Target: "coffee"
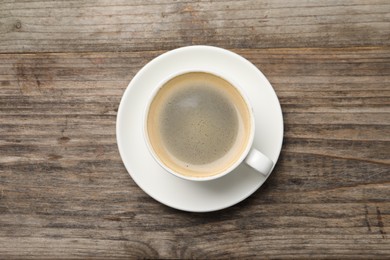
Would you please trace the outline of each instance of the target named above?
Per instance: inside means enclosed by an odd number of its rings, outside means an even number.
[[[219,174],[234,164],[244,151],[249,140],[251,130],[250,111],[245,101],[235,87],[225,80],[213,74],[202,72],[189,72],[175,77],[164,84],[159,90],[151,103],[147,117],[147,134],[152,148],[159,159],[165,166],[184,176],[197,177],[205,177]]]

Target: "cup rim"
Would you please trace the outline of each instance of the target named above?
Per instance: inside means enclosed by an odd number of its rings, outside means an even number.
[[[179,70],[175,72],[170,74],[159,82],[151,94],[145,108],[143,120],[143,132],[144,140],[147,146],[150,153],[155,161],[168,172],[175,176],[185,180],[196,181],[208,181],[220,178],[226,175],[231,172],[241,164],[244,160],[248,154],[253,145],[254,136],[255,132],[255,124],[253,108],[248,98],[244,92],[240,84],[229,78],[224,75],[219,71],[214,69],[194,68]],[[167,82],[176,77],[193,72],[199,72],[208,73],[217,76],[230,83],[239,93],[244,100],[247,106],[249,113],[251,130],[245,149],[240,156],[230,167],[219,173],[214,175],[204,177],[200,177],[186,176],[179,173],[173,170],[162,162],[159,157],[156,153],[150,141],[147,129],[147,120],[151,104],[159,91]]]

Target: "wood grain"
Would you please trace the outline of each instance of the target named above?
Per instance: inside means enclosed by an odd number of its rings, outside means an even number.
[[[0,259],[48,259],[193,258],[209,259],[226,258],[300,258],[389,259],[390,252],[390,2],[385,0],[318,1],[308,0],[245,0],[241,1],[201,0],[148,0],[144,1],[104,0],[57,1],[51,0],[0,0]],[[230,49],[247,58],[263,71],[273,85],[282,105],[285,127],[285,137],[279,161],[268,181],[249,198],[235,206],[221,211],[203,214],[181,212],[159,204],[144,193],[128,175],[118,154],[115,135],[115,121],[120,98],[128,83],[143,65],[166,50],[193,44],[213,45]]]
[[[29,1],[1,0],[0,5],[0,53],[11,52],[73,52],[165,50],[185,45],[202,44],[214,45],[227,48],[271,48],[318,47],[381,46],[388,46],[390,39],[390,4],[388,0],[316,1],[299,0],[291,1],[280,0],[208,1],[191,1],[185,0],[175,1],[163,0],[155,1],[93,0],[69,1],[54,1],[48,0]]]
[[[158,203],[146,195],[129,177],[118,154],[115,137],[115,119],[120,98],[129,81],[142,66],[163,51],[63,53],[0,54],[0,258],[252,258],[383,258],[390,257],[389,233],[390,229],[390,98],[390,49],[386,47],[351,47],[347,48],[310,48],[232,49],[251,61],[262,70],[272,83],[280,99],[285,119],[285,139],[280,160],[272,175],[261,189],[242,203],[227,209],[213,213],[199,214],[176,211]]]

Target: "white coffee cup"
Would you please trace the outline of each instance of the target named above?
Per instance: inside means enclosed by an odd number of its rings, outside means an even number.
[[[153,158],[168,172],[182,179],[193,181],[207,181],[217,179],[231,172],[243,162],[260,174],[267,176],[273,168],[274,162],[253,146],[255,130],[255,121],[252,107],[241,86],[222,73],[216,70],[195,69],[178,71],[168,76],[157,85],[146,106],[144,118],[144,139]],[[234,123],[222,125],[216,122],[233,122]],[[226,136],[233,137],[228,139],[222,139]],[[204,126],[198,122],[206,122]],[[212,160],[215,156],[218,159]],[[211,115],[215,115],[214,119]]]

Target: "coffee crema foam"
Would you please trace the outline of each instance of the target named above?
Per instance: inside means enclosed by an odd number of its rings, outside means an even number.
[[[193,177],[206,177],[219,174],[234,164],[244,151],[249,140],[251,130],[250,113],[245,101],[235,87],[225,80],[213,74],[202,72],[190,72],[175,77],[164,84],[157,93],[150,106],[147,118],[147,132],[150,143],[155,153],[163,164],[181,175]]]

